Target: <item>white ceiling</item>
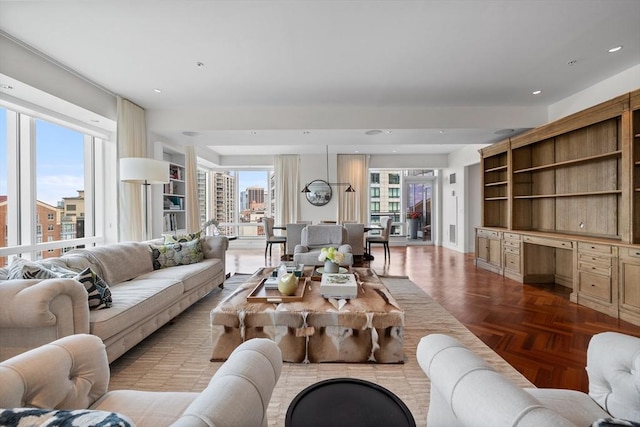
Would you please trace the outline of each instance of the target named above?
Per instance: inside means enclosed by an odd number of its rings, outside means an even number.
[[[269,1],[166,0],[162,1],[0,1],[0,29],[110,91],[133,101],[147,110],[148,130],[164,140],[209,147],[219,155],[251,155],[289,153],[323,153],[328,144],[332,152],[393,153],[449,153],[464,144],[487,144],[505,137],[494,132],[511,128],[517,132],[545,122],[547,106],[640,63],[640,0],[517,0],[367,1],[327,0]],[[369,137],[364,132],[374,128],[385,132]],[[624,48],[613,54],[606,51],[617,44]]]

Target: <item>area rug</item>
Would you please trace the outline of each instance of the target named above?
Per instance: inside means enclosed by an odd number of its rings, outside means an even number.
[[[418,425],[425,425],[429,399],[429,381],[416,362],[416,348],[421,337],[433,333],[444,333],[455,337],[483,358],[497,370],[522,387],[534,387],[530,382],[475,336],[451,315],[406,277],[382,277],[383,281],[405,312],[404,344],[407,361],[403,364],[371,364],[337,363],[305,364],[285,363],[268,409],[269,426],[283,426],[287,408],[295,396],[306,387],[324,379],[340,377],[352,377],[374,382],[390,390],[403,400],[411,411]],[[111,376],[110,389],[129,389],[163,391],[202,391],[222,362],[210,362],[211,348],[211,338],[209,320],[210,311],[220,301],[233,292],[238,284],[247,279],[248,275],[236,275],[226,280],[224,290],[215,290],[111,364]]]

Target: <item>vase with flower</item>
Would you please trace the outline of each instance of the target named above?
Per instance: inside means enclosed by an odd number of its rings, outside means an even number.
[[[320,261],[324,262],[324,273],[339,273],[339,265],[344,259],[344,254],[333,247],[328,248],[322,248],[318,258]]]
[[[409,234],[411,239],[417,239],[417,234],[419,226],[419,223],[422,216],[421,212],[414,211],[407,214],[409,226]]]

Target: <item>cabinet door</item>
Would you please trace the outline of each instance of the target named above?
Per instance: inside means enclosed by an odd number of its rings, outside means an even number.
[[[476,246],[477,252],[477,258],[486,262],[490,261],[489,260],[489,249],[490,251],[489,243],[489,239],[485,237],[477,237],[477,242]]]
[[[489,263],[497,266],[501,266],[501,240],[493,239],[489,239],[489,252],[488,257],[489,255],[488,261]]]
[[[635,310],[640,316],[640,262],[636,263],[633,263],[622,260],[621,262],[620,275],[620,306],[630,310]]]

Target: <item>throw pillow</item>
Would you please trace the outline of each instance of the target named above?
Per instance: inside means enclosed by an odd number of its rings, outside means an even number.
[[[64,278],[75,278],[79,273],[80,272],[76,270],[72,270],[58,265],[53,265],[51,269],[57,276],[57,277]]]
[[[78,427],[135,427],[134,423],[126,416],[113,412],[86,409],[78,410],[61,410],[30,408],[15,408],[13,409],[0,409],[0,426],[13,426],[20,427],[25,426],[32,427],[43,426]]]
[[[57,277],[56,273],[35,262],[20,258],[15,258],[10,265],[8,275],[8,280],[23,279],[45,279]]]
[[[633,421],[616,418],[603,418],[594,422],[590,427],[618,427],[622,426],[629,427],[640,427],[640,423]]]
[[[108,308],[112,306],[112,295],[107,283],[90,268],[87,268],[81,272],[74,278],[83,284],[88,293],[88,302],[90,310],[95,310]]]
[[[154,270],[181,265],[186,265],[201,262],[204,258],[204,254],[202,250],[202,243],[200,239],[197,240],[181,243],[177,243],[161,245],[150,245]]]
[[[200,230],[199,232],[182,235],[164,235],[164,244],[183,243],[192,241],[200,239],[201,235]]]

